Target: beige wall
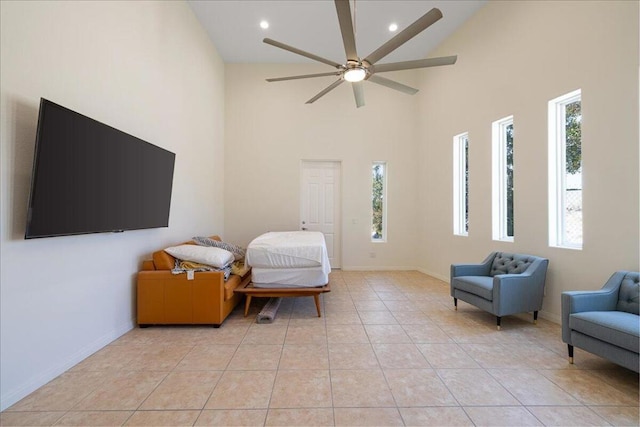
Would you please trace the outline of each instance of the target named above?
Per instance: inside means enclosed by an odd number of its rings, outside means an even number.
[[[224,69],[221,59],[186,2],[121,2],[1,1],[0,5],[1,153],[0,242],[1,263],[0,270],[0,401],[3,409],[133,327],[135,315],[135,275],[142,259],[166,244],[180,242],[196,233],[223,233]],[[176,160],[169,228],[28,240],[23,240],[40,96],[46,98],[176,153]]]
[[[615,270],[639,269],[638,80],[638,2],[629,1],[615,2],[578,1],[558,2],[497,2],[490,2],[443,44],[434,55],[459,54],[457,65],[446,69],[423,72],[419,97],[420,174],[419,178],[421,223],[420,242],[420,265],[425,271],[447,279],[451,262],[478,262],[493,250],[529,253],[550,258],[550,263],[543,315],[559,321],[561,291],[599,288]],[[582,90],[583,127],[584,245],[581,251],[548,247],[547,160],[547,101],[578,88]],[[491,238],[491,122],[512,114],[514,118],[515,243],[494,242]],[[452,231],[452,136],[468,130],[470,141],[470,229],[468,237],[454,237]]]
[[[133,325],[135,273],[142,259],[158,248],[196,234],[220,233],[228,240],[245,245],[264,230],[298,229],[300,160],[337,160],[342,162],[342,203],[343,267],[348,268],[415,268],[446,278],[450,262],[478,261],[493,249],[534,253],[551,258],[545,316],[558,319],[561,290],[598,288],[615,269],[638,269],[638,2],[490,2],[439,49],[439,55],[459,54],[459,62],[453,67],[397,74],[396,79],[422,89],[414,98],[371,84],[366,84],[366,107],[356,110],[350,88],[344,84],[312,106],[303,103],[332,81],[326,78],[267,84],[263,78],[327,70],[321,65],[224,65],[187,5],[180,2],[0,2],[0,7],[0,254],[0,400],[3,409],[129,329]],[[177,153],[170,228],[23,241],[39,97],[50,99]],[[582,252],[547,247],[546,101],[579,87],[583,90],[585,244]],[[490,230],[490,123],[513,113],[516,131],[516,242],[509,244],[492,242]],[[468,238],[452,237],[451,138],[462,131],[469,131],[471,140],[471,232]],[[378,159],[389,162],[389,243],[370,243],[370,165]]]
[[[225,210],[225,233],[227,239],[245,245],[256,236],[267,231],[299,229],[300,165],[302,160],[336,160],[342,162],[342,265],[344,269],[376,268],[412,268],[417,265],[415,238],[417,224],[417,133],[416,98],[370,83],[365,83],[366,107],[356,109],[351,87],[343,84],[313,104],[305,105],[306,101],[334,81],[332,77],[283,82],[266,83],[264,78],[328,71],[324,64],[304,65],[226,64]],[[371,165],[373,161],[388,161],[388,243],[371,243]],[[405,71],[396,78],[407,84],[415,84],[415,75]],[[371,252],[376,252],[376,258],[369,257]]]

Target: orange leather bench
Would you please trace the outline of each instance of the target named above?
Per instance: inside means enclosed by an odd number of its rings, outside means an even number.
[[[189,280],[186,274],[171,274],[176,259],[161,249],[153,253],[153,259],[143,261],[143,266],[137,277],[137,323],[141,327],[157,324],[210,324],[218,328],[241,300],[244,295],[233,292],[237,288],[243,288],[250,282],[251,276],[250,268],[242,277],[232,274],[228,280],[224,282],[224,273],[216,271],[195,272],[193,280]],[[212,236],[213,239],[220,240],[219,236]],[[191,241],[186,243],[195,244]]]

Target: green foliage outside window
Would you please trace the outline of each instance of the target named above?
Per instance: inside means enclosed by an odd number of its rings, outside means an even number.
[[[383,239],[383,216],[384,174],[384,164],[374,164],[372,170],[372,210],[373,214],[372,227],[372,239]]]
[[[565,129],[566,135],[566,173],[573,174],[580,172],[582,164],[581,159],[581,101],[577,101],[566,105],[566,125]]]
[[[512,237],[514,236],[514,193],[513,188],[514,184],[513,163],[513,141],[513,124],[511,124],[506,127],[506,154],[507,182],[506,186],[507,218],[507,236]]]
[[[464,187],[465,191],[465,232],[468,232],[469,228],[469,143],[468,138],[465,137],[464,143],[465,159],[465,183]]]

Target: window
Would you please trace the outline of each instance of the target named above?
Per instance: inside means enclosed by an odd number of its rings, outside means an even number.
[[[513,115],[492,123],[492,154],[493,158],[492,167],[492,234],[494,240],[509,241],[514,241],[514,178],[513,167],[514,161],[514,136]]]
[[[581,91],[577,90],[550,101],[548,106],[549,146],[549,245],[553,246],[577,249],[582,249],[583,224],[582,219],[582,167],[581,144]]]
[[[372,242],[382,242],[386,241],[387,232],[386,227],[386,174],[387,170],[386,162],[373,162],[372,169]]]
[[[469,175],[468,162],[469,148],[468,133],[465,133],[454,136],[453,141],[453,214],[454,235],[468,236],[468,184]]]

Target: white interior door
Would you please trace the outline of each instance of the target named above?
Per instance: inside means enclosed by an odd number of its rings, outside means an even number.
[[[321,231],[324,235],[332,268],[341,268],[341,229],[340,225],[341,211],[340,205],[341,171],[341,163],[329,161],[303,161],[301,175],[301,213],[300,230]]]

